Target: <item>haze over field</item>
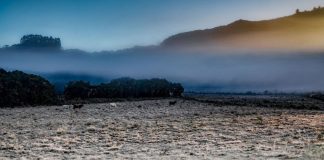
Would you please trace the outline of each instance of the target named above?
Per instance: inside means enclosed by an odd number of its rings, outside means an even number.
[[[0,27],[0,33],[8,30],[0,42],[10,44],[0,50],[0,67],[10,70],[19,70],[42,75],[55,84],[63,86],[67,81],[80,79],[98,83],[104,82],[117,77],[149,78],[158,77],[183,83],[187,91],[236,92],[256,91],[301,92],[324,91],[324,77],[323,73],[324,63],[324,20],[324,9],[317,6],[323,4],[319,1],[298,2],[299,6],[291,5],[285,1],[259,2],[265,5],[275,6],[281,4],[278,8],[278,13],[269,15],[263,18],[256,16],[252,18],[246,14],[246,8],[255,8],[253,15],[266,14],[254,3],[260,3],[253,0],[245,2],[242,8],[235,7],[243,2],[228,2],[214,1],[210,4],[220,4],[237,11],[231,14],[219,9],[217,13],[226,13],[218,20],[210,20],[210,15],[195,14],[191,17],[181,17],[187,22],[191,18],[193,24],[200,23],[197,28],[179,25],[182,23],[175,22],[179,17],[172,19],[173,23],[169,23],[169,28],[179,28],[177,34],[170,36],[176,29],[165,29],[159,28],[155,18],[170,17],[160,13],[147,16],[151,21],[144,20],[140,17],[135,24],[131,20],[126,24],[116,22],[120,11],[115,10],[114,14],[106,17],[98,13],[105,13],[101,7],[93,7],[90,2],[82,1],[79,9],[74,8],[70,10],[80,13],[83,8],[88,9],[89,17],[85,17],[89,26],[82,26],[80,19],[75,19],[74,13],[67,12],[67,8],[58,6],[64,1],[59,1],[54,6],[57,10],[46,11],[42,9],[34,12],[28,11],[27,17],[31,17],[30,21],[22,20],[18,13],[22,9],[35,3],[34,9],[40,6],[49,7],[40,1],[34,1],[30,4],[18,0],[16,5],[4,0],[0,2],[6,16],[0,14],[5,19],[0,24],[7,22],[7,27]],[[53,38],[43,43],[36,43],[22,40],[19,43],[16,35],[34,33],[61,38],[59,42]],[[32,16],[41,11],[54,20],[46,26]],[[110,32],[127,32],[132,31],[129,37],[123,34],[118,37],[114,34],[109,35],[102,28],[108,24],[104,20],[112,17],[116,18],[109,21],[111,26],[104,28]],[[61,22],[67,26],[57,26],[58,21],[52,14],[61,14],[65,12],[70,13]],[[143,2],[138,3],[165,11],[165,5],[172,2],[168,1],[160,5]],[[131,36],[137,32],[150,36],[149,40],[137,41],[137,38]],[[19,33],[14,34],[10,27],[14,28],[22,24],[12,21],[16,19],[21,21],[24,29],[18,29]],[[71,36],[71,28],[73,22],[80,34]],[[176,2],[170,10],[182,13],[178,10],[181,3]],[[185,7],[192,9],[198,1],[190,1]],[[147,46],[110,51],[116,49],[129,47],[136,44]],[[109,6],[108,2],[120,7],[121,3],[98,1],[104,5]],[[149,10],[144,10],[138,16],[142,16]],[[199,27],[212,29],[197,30]],[[67,1],[65,5],[70,6],[71,1]],[[142,30],[139,26],[131,26],[141,23]],[[101,33],[107,36],[105,40],[100,34]],[[135,6],[131,9],[137,10],[139,6]],[[179,33],[181,31],[188,31],[189,27],[192,31]],[[109,51],[92,52],[105,49]],[[209,21],[197,21],[205,18]],[[157,20],[160,23],[170,21]],[[236,16],[240,13],[246,17]],[[306,10],[295,10],[299,7]],[[94,13],[94,8],[100,10]],[[252,20],[242,20],[250,17]],[[90,17],[97,17],[92,21]],[[73,43],[70,38],[74,36]],[[74,47],[79,49],[66,49]],[[127,12],[126,16],[132,14]],[[90,3],[87,8],[86,3]],[[73,19],[69,24],[69,19]],[[168,38],[163,40],[163,36]],[[275,11],[266,11],[270,13]],[[93,24],[102,24],[102,26]],[[8,33],[12,33],[10,37]]]
[[[324,159],[324,4],[324,0],[0,0],[0,160],[5,159],[241,159]]]

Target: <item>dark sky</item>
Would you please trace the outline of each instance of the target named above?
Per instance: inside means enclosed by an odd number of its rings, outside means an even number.
[[[311,9],[315,6],[324,5],[324,0],[235,0],[0,0],[0,46],[7,44],[12,44],[17,43],[22,35],[27,34],[38,34],[49,35],[62,38],[64,48],[77,48],[89,51],[112,50],[130,47],[137,45],[152,45],[157,44],[167,37],[176,33],[198,29],[204,29],[226,24],[238,19],[256,20],[273,18],[292,14],[298,7],[302,10],[307,9]]]

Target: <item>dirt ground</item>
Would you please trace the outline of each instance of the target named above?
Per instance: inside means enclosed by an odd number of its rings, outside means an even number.
[[[79,110],[74,110],[68,106],[33,107],[21,108],[10,108],[0,109],[0,159],[324,159],[324,110],[306,110],[284,109],[266,107],[222,106],[190,100],[176,99],[164,99],[162,100],[152,100],[128,102],[117,102],[115,106],[109,103],[95,104],[88,104]],[[173,100],[178,101],[174,106],[168,103]]]

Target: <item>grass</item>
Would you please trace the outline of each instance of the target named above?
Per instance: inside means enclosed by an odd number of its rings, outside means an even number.
[[[302,159],[307,160],[323,160],[324,158],[324,144],[320,144],[322,145],[314,145],[309,147],[309,148],[304,154],[302,158]]]

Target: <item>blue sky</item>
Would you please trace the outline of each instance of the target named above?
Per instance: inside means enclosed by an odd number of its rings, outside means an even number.
[[[17,43],[22,35],[27,34],[38,34],[49,35],[61,38],[64,48],[77,48],[89,51],[114,50],[131,47],[135,45],[154,45],[159,43],[164,39],[171,35],[181,32],[193,30],[210,28],[226,24],[238,19],[256,20],[273,18],[292,14],[298,8],[302,10],[311,9],[315,6],[324,5],[324,0],[0,0],[0,46],[7,44],[12,44]]]

